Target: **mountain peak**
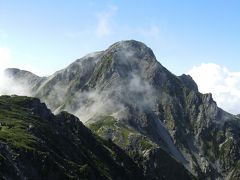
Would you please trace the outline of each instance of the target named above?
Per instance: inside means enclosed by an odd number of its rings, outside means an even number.
[[[148,46],[143,43],[139,41],[133,40],[123,40],[125,41],[120,41],[115,43],[109,47],[106,51],[115,52],[124,52],[127,57],[135,55],[140,58],[146,56],[151,57],[147,59],[154,59],[156,60],[155,56],[153,52]]]
[[[144,43],[136,40],[121,40],[123,41],[119,41],[111,45],[110,47],[119,46],[128,46],[137,47],[135,48],[140,47],[147,47]]]
[[[38,97],[55,113],[59,112],[63,110],[72,113],[80,118],[84,122],[90,122],[92,131],[107,139],[110,139],[130,153],[140,151],[135,147],[140,147],[141,151],[140,156],[145,157],[145,150],[153,150],[156,146],[161,148],[190,170],[194,174],[205,179],[221,179],[228,176],[240,161],[239,156],[240,139],[239,135],[240,127],[238,118],[219,109],[210,94],[201,94],[198,90],[197,85],[189,75],[176,76],[163,67],[156,59],[151,49],[141,42],[133,40],[120,41],[112,45],[106,50],[90,54],[76,61],[63,70],[59,71],[44,79],[36,79],[20,74],[18,76],[18,70],[12,70],[17,78],[14,79],[27,79],[23,82],[31,83],[32,91],[33,96]],[[149,165],[147,169],[159,172],[159,167],[154,165],[155,162],[149,161]],[[236,149],[236,151],[232,152],[229,157],[229,149]],[[162,153],[156,152],[153,159]],[[149,174],[154,174],[149,171]]]

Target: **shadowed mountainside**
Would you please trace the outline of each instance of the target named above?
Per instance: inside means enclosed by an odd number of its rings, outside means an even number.
[[[47,107],[36,98],[32,98],[16,96],[0,96],[0,179],[135,179],[160,179],[164,177],[171,179],[176,175],[186,179],[191,177],[183,167],[167,154],[163,151],[160,160],[162,162],[162,171],[159,176],[149,177],[143,176],[143,169],[139,166],[121,149],[110,140],[106,141],[95,135],[80,122],[78,118],[66,112],[62,112],[55,117]],[[177,169],[170,169],[173,165]],[[163,164],[165,161],[169,164]]]
[[[61,70],[46,78],[37,77],[32,84],[31,79],[35,79],[35,74],[30,77],[21,76],[21,70],[19,70],[17,78],[13,72],[17,69],[8,69],[6,72],[11,79],[24,81],[30,89],[31,95],[40,98],[55,113],[65,110],[74,114],[80,118],[83,122],[97,134],[106,139],[110,139],[124,149],[134,161],[141,164],[145,170],[145,174],[157,174],[160,170],[162,166],[158,166],[158,161],[154,161],[159,155],[161,151],[166,152],[174,158],[200,179],[221,179],[230,178],[234,179],[239,177],[240,131],[239,117],[232,115],[217,107],[216,103],[212,98],[211,94],[202,94],[198,92],[198,87],[191,77],[187,75],[176,76],[170,72],[157,61],[152,50],[142,43],[137,41],[132,40],[130,41],[120,41],[110,46],[107,50],[90,54],[82,58],[75,61],[66,68]],[[141,161],[145,157],[149,157],[145,161]]]

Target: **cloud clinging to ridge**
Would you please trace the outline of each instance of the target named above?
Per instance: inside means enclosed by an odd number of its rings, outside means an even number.
[[[203,63],[199,66],[195,66],[187,73],[191,75],[198,85],[200,92],[205,93],[210,93],[210,91],[213,95],[214,100],[217,102],[218,106],[219,106],[225,110],[234,114],[239,114],[240,112],[240,72],[235,72],[231,71],[225,67],[212,63]]]

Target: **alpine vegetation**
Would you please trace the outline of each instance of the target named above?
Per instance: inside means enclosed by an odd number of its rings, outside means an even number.
[[[189,75],[176,76],[170,72],[163,66],[157,60],[152,50],[143,43],[133,40],[117,42],[104,51],[92,53],[75,61],[67,67],[48,77],[39,77],[29,72],[16,69],[10,69],[6,70],[8,77],[15,81],[20,82],[28,89],[29,95],[39,98],[43,102],[56,114],[62,111],[67,111],[75,115],[97,135],[118,145],[143,171],[143,176],[149,179],[173,179],[177,177],[181,179],[237,179],[240,175],[240,121],[239,116],[232,115],[218,107],[211,94],[201,94],[198,90],[198,86]]]

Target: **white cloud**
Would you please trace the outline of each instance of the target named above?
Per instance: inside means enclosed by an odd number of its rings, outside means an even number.
[[[104,12],[97,13],[97,20],[98,18],[96,33],[98,37],[104,37],[108,36],[113,33],[112,22],[112,17],[115,13],[117,11],[117,7],[116,6],[112,6],[106,11],[102,11]]]
[[[205,93],[209,93],[210,91],[213,95],[214,100],[216,101],[219,106],[225,110],[234,114],[239,114],[240,112],[240,72],[233,72],[229,70],[225,67],[212,63],[203,63],[199,66],[195,66],[187,73],[191,75],[198,85],[200,92]]]
[[[11,52],[11,50],[7,47],[0,47],[0,95],[10,95],[14,94],[21,95],[28,95],[30,94],[28,89],[29,89],[28,87],[19,82],[17,82],[10,78],[5,76],[4,74],[4,70],[12,65]]]

